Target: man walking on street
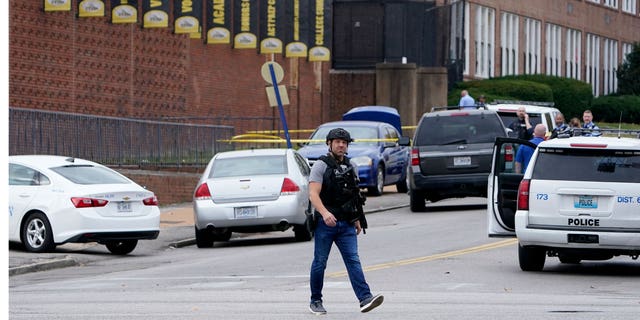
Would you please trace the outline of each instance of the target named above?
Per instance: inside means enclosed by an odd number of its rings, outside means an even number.
[[[357,235],[366,227],[366,221],[362,212],[358,207],[360,199],[356,168],[351,164],[350,159],[346,157],[348,145],[352,140],[348,131],[341,128],[335,128],[330,131],[326,138],[326,142],[329,147],[329,153],[318,160],[312,167],[309,186],[310,200],[315,209],[314,258],[311,266],[310,279],[311,298],[309,309],[313,314],[326,314],[322,301],[322,293],[325,271],[331,247],[335,243],[341,254],[354,292],[360,303],[360,312],[367,312],[382,304],[384,298],[381,294],[373,296],[364,276],[358,253]]]

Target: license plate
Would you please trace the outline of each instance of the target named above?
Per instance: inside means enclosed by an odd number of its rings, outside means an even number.
[[[597,202],[597,197],[589,196],[579,196],[574,198],[574,208],[585,209],[594,209],[598,207]]]
[[[471,157],[467,157],[469,156],[465,157],[454,157],[454,166],[466,166],[471,165]]]
[[[131,206],[131,202],[117,202],[117,206],[118,212],[131,212],[132,210]]]
[[[236,219],[253,218],[257,218],[257,207],[237,207],[235,208],[234,209],[234,214]]]

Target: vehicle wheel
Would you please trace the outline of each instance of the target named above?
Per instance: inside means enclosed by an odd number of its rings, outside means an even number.
[[[408,180],[404,179],[405,180],[398,181],[396,184],[396,188],[399,194],[400,193],[407,193],[409,189],[408,182]]]
[[[293,230],[295,235],[295,240],[298,242],[310,241],[313,235],[313,233],[312,232],[308,230],[308,228],[305,223],[305,225],[296,225]]]
[[[566,264],[579,264],[581,261],[581,259],[577,257],[568,255],[559,255],[558,257],[561,263]]]
[[[213,241],[229,241],[232,235],[232,232],[228,229],[224,228],[226,229],[221,229],[215,230],[213,231],[212,236]]]
[[[541,271],[544,267],[546,251],[544,249],[533,247],[523,247],[520,243],[518,248],[519,264],[522,271]]]
[[[409,191],[410,201],[410,208],[412,212],[418,212],[425,211],[426,207],[425,204],[425,200],[424,196],[420,193],[415,191],[416,190],[411,190]]]
[[[214,243],[213,235],[210,231],[210,230],[205,229],[201,230],[198,230],[196,226],[195,229],[196,244],[198,248],[209,248],[213,247],[213,241]]]
[[[109,241],[105,244],[108,250],[112,253],[118,255],[125,255],[133,251],[137,245],[138,241],[139,240],[121,240],[119,241]]]
[[[49,252],[55,249],[56,245],[53,240],[52,228],[45,214],[38,212],[29,215],[22,228],[21,235],[22,233],[22,241],[27,251],[32,252]]]
[[[383,193],[384,183],[384,170],[382,166],[381,165],[377,167],[376,182],[376,186],[368,188],[368,193],[373,196],[379,196]]]

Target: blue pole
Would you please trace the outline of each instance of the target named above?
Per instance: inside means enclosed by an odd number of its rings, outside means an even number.
[[[269,64],[269,69],[274,89],[276,97],[279,110],[280,116],[283,126],[285,136],[288,148],[292,150],[292,145],[290,139],[288,128],[284,111],[279,91],[278,84],[276,80],[275,72],[274,71],[273,64]]]

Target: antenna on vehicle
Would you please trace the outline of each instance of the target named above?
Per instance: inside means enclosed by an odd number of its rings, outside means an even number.
[[[620,115],[619,124],[618,133],[618,137],[620,140],[621,136],[621,123],[623,110],[622,112],[621,110]]]

